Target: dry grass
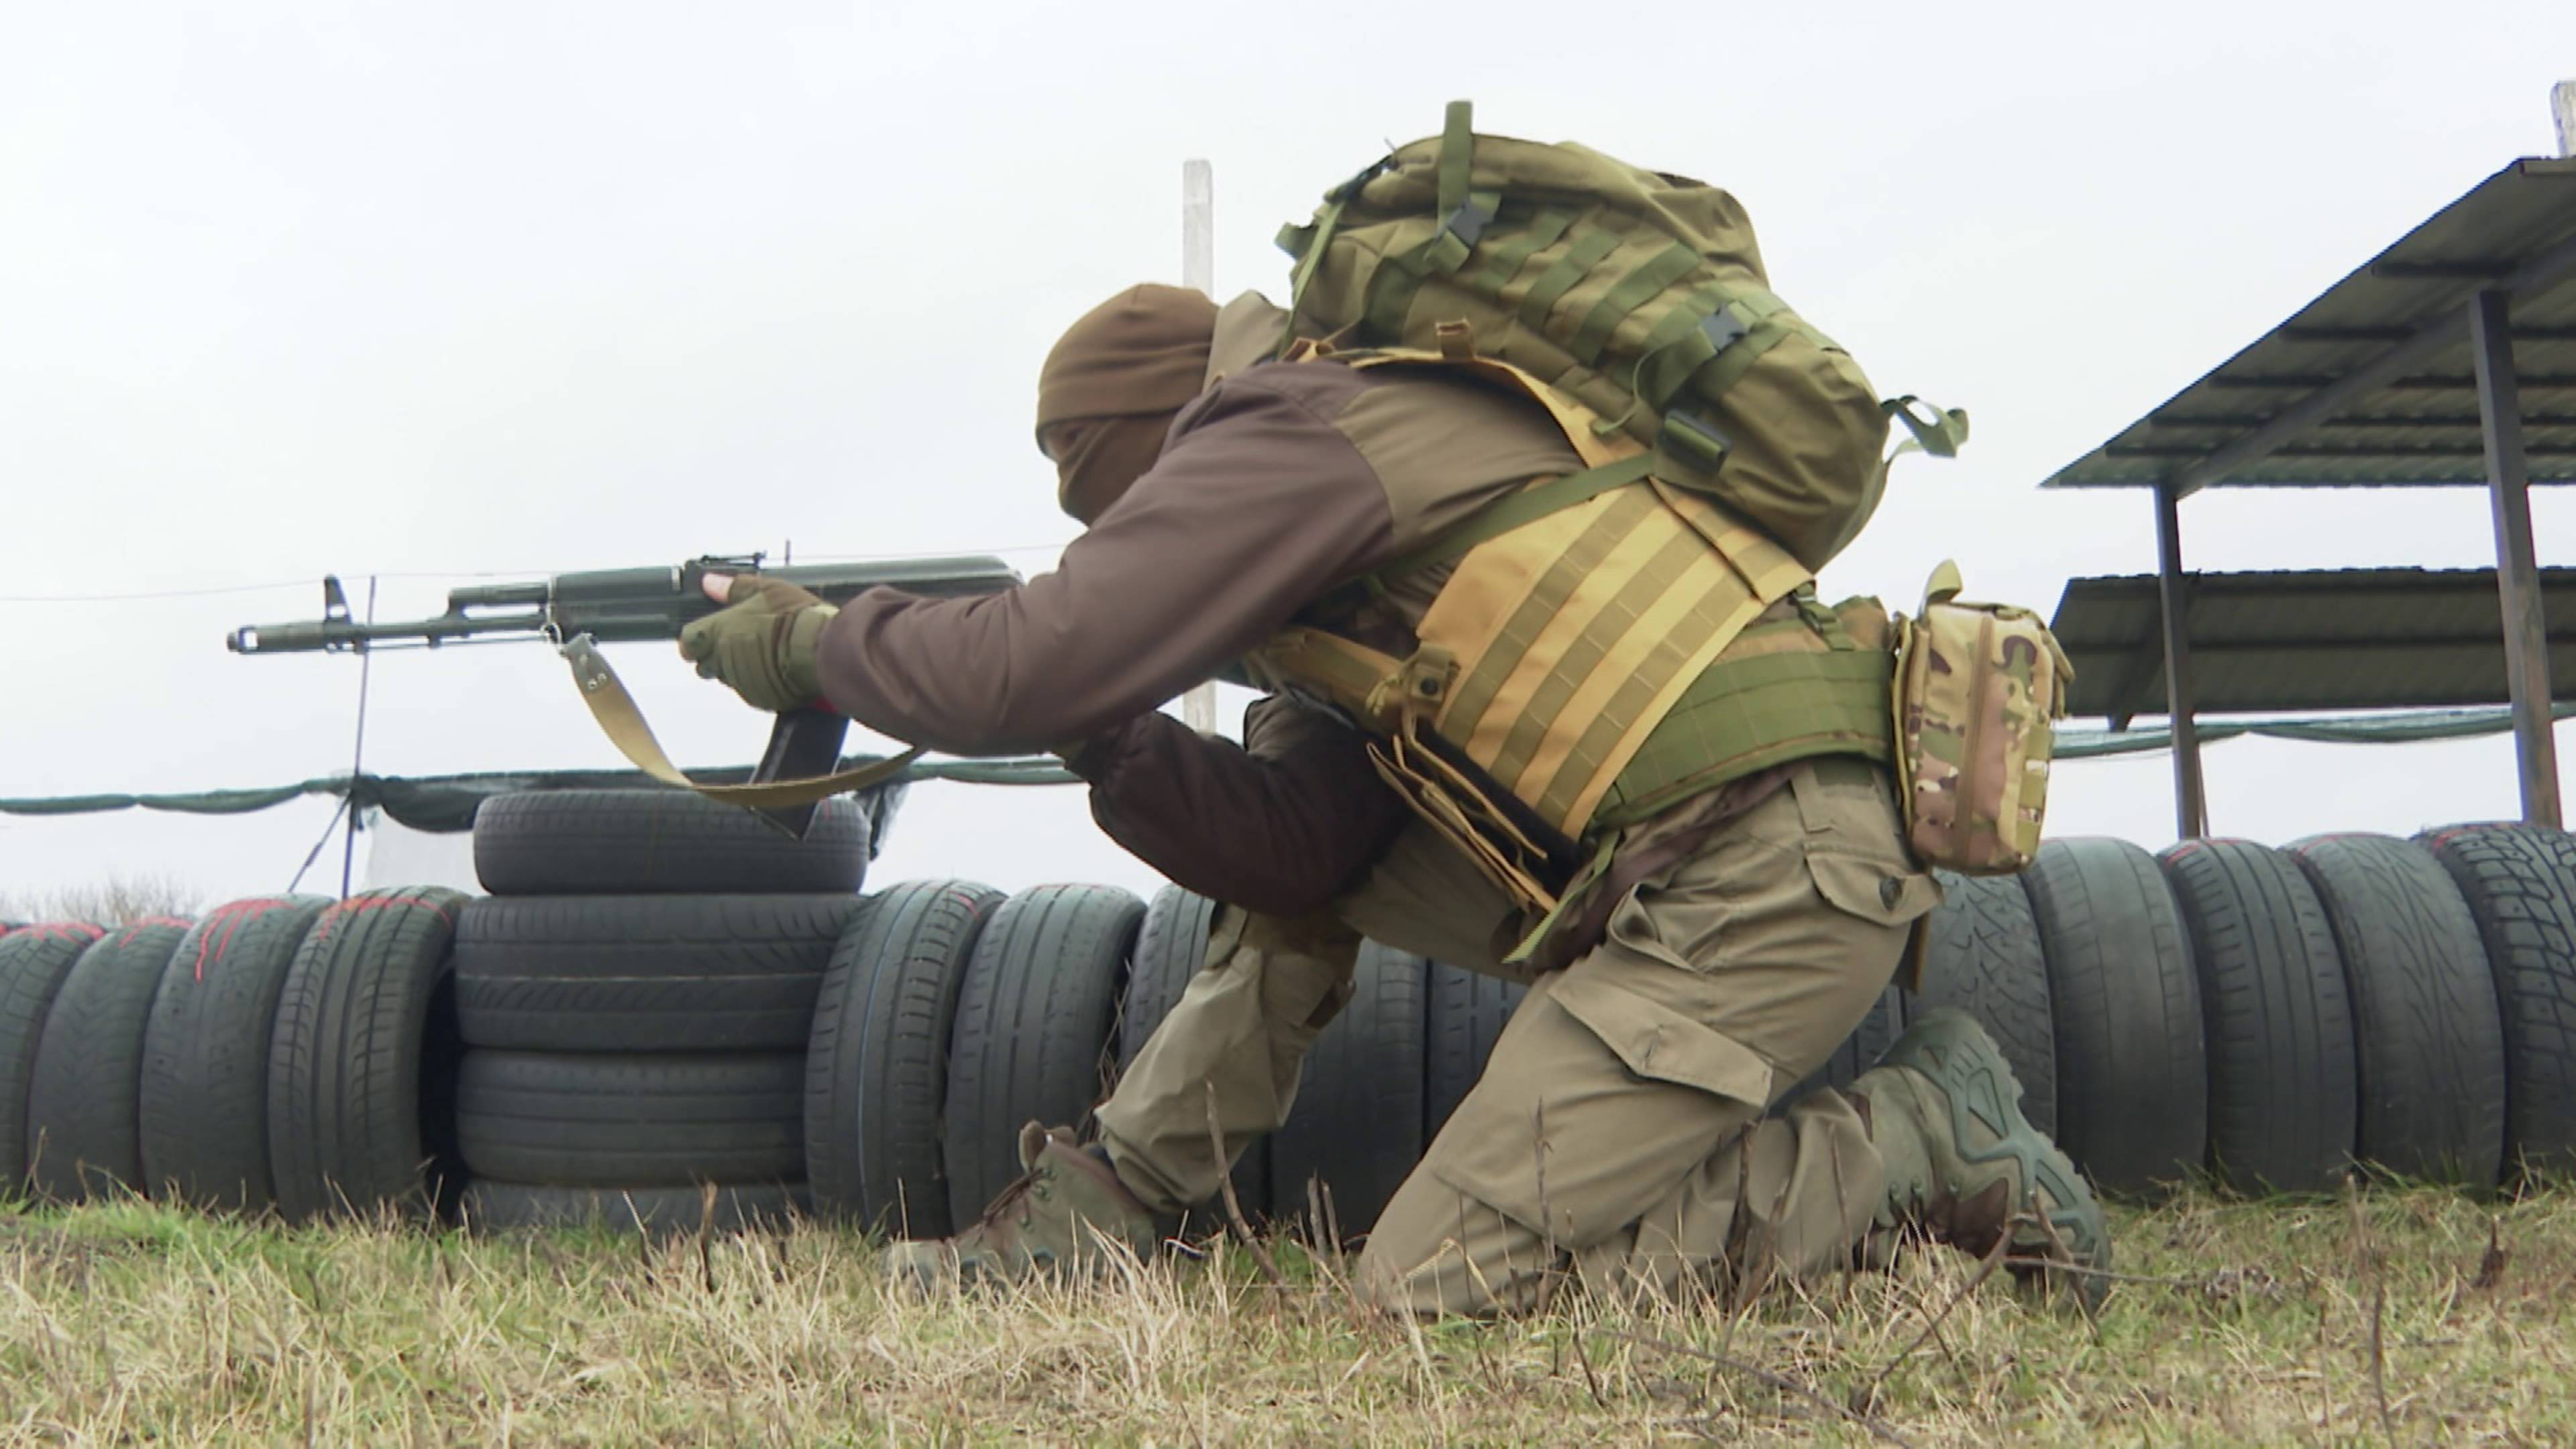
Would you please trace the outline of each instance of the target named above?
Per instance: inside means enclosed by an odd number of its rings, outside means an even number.
[[[819,1228],[708,1244],[569,1235],[473,1239],[386,1228],[281,1231],[129,1204],[0,1218],[0,1439],[156,1443],[962,1443],[1022,1439],[1124,1443],[1627,1443],[1699,1438],[1807,1443],[2171,1442],[2575,1442],[2576,1191],[2486,1205],[2434,1191],[2381,1193],[2362,1202],[2228,1204],[2197,1196],[2122,1219],[2122,1269],[2159,1281],[2125,1283],[2097,1323],[1989,1281],[1924,1332],[1976,1268],[1957,1254],[1918,1253],[1889,1275],[1855,1275],[1776,1295],[1738,1319],[1706,1305],[1634,1313],[1578,1304],[1532,1322],[1414,1328],[1362,1314],[1315,1263],[1281,1244],[1287,1286],[1269,1287],[1245,1260],[1154,1265],[1111,1287],[916,1304],[888,1291],[857,1235]]]
[[[85,921],[111,929],[153,916],[193,917],[203,904],[204,892],[174,878],[156,875],[123,876],[111,874],[103,882],[34,893],[0,893],[0,920],[35,921]]]

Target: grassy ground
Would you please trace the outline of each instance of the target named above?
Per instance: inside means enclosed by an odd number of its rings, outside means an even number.
[[[1212,1267],[1160,1264],[1105,1290],[914,1304],[886,1290],[857,1235],[815,1228],[732,1241],[433,1236],[397,1227],[283,1231],[128,1204],[0,1216],[0,1440],[194,1443],[967,1443],[1009,1439],[1128,1443],[1644,1442],[1695,1439],[1833,1443],[2576,1442],[2576,1190],[2482,1204],[2442,1192],[2379,1192],[2358,1202],[2231,1204],[2197,1196],[2120,1218],[2124,1283],[2096,1322],[1992,1280],[1962,1296],[1977,1264],[1951,1253],[1917,1253],[1890,1274],[1840,1277],[1732,1316],[1711,1305],[1629,1314],[1576,1305],[1529,1322],[1413,1328],[1361,1314],[1324,1264],[1285,1250],[1282,1286],[1234,1252]]]

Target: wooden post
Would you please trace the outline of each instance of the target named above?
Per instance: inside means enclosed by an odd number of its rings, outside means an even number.
[[[2205,792],[2195,723],[2187,621],[2188,585],[2183,573],[2179,537],[2179,489],[2168,479],[2156,485],[2160,596],[2168,712],[2176,793],[2177,832],[2181,839],[2197,839],[2208,834]]]
[[[1183,171],[1183,284],[1215,298],[1212,164],[1203,159],[1185,160]],[[1183,695],[1183,720],[1190,728],[1205,735],[1216,731],[1216,701],[1213,681],[1194,686]]]
[[[2524,822],[2558,829],[2564,820],[2558,785],[2547,639],[2529,507],[2529,483],[2507,293],[2485,289],[2469,301],[2469,321],[2497,550],[2497,575],[2507,675],[2515,731]]]

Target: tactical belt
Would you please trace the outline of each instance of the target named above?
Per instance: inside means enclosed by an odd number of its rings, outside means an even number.
[[[1800,648],[1717,661],[1694,680],[1617,777],[1592,823],[1594,833],[1639,822],[1696,793],[1798,758],[1851,753],[1884,763],[1893,757],[1893,725],[1888,705],[1894,658],[1883,648],[1855,647],[1847,639],[1830,649],[1816,649],[1807,620],[1749,630],[1742,642],[1750,644],[1774,628],[1806,636]]]

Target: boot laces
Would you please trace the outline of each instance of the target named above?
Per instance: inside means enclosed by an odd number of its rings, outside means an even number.
[[[1012,1225],[1025,1228],[1034,1222],[1034,1204],[1050,1200],[1054,1190],[1052,1172],[1041,1158],[993,1198],[978,1217],[970,1232],[1003,1227],[1006,1216],[1013,1219]]]

